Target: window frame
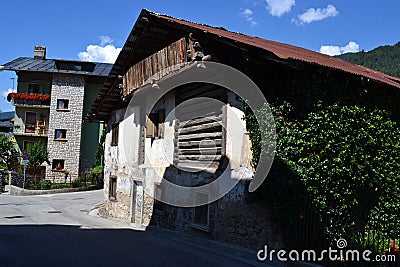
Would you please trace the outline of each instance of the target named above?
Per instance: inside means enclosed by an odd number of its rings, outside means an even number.
[[[65,159],[53,159],[52,162],[52,170],[55,171],[64,171],[65,169]],[[58,164],[59,164],[63,167],[61,168],[57,168]]]
[[[192,219],[192,223],[189,225],[192,227],[202,231],[209,232],[210,230],[210,204],[204,204],[206,205],[197,206],[193,207]],[[203,209],[206,208],[207,210],[206,224],[200,221],[197,221],[196,215],[196,211],[199,211],[199,209]],[[209,200],[210,195],[206,192],[195,192],[195,203],[196,205],[198,195],[202,195],[207,197],[207,203]]]
[[[27,147],[30,145],[33,145],[34,143],[34,141],[28,140],[23,140],[23,151],[25,152],[27,151]]]
[[[30,82],[32,83],[28,83],[27,88],[27,93],[34,93],[36,94],[40,93],[40,85],[38,83]],[[36,88],[31,88],[32,86]],[[36,92],[34,91],[37,90]]]
[[[59,141],[66,141],[67,139],[67,130],[65,129],[55,129],[54,140]],[[58,131],[61,135],[61,136],[65,135],[65,137],[59,138],[57,138],[57,135]]]
[[[157,139],[162,139],[164,138],[164,134],[165,114],[165,109],[161,109],[159,110],[151,113],[146,116],[146,120],[145,135],[146,138]]]
[[[26,133],[35,134],[38,132],[36,131],[38,119],[37,114],[37,112],[27,111],[25,113],[25,119],[24,124],[25,128],[24,132]],[[28,114],[32,115],[32,118],[34,113],[35,120],[35,123],[33,124],[28,124],[27,122]],[[27,131],[28,126],[33,127],[33,130],[31,130]]]
[[[70,105],[69,104],[70,100],[68,99],[57,99],[57,101],[56,106],[57,104],[56,110],[61,111],[71,110],[70,109]],[[66,103],[66,106],[68,107],[61,108],[63,107],[58,107],[60,106],[60,102],[61,104]]]
[[[110,176],[109,181],[109,200],[114,201],[116,201],[117,197],[117,176]]]
[[[119,123],[114,123],[113,125],[112,123],[111,132],[111,146],[114,146],[112,147],[118,146],[119,138]]]

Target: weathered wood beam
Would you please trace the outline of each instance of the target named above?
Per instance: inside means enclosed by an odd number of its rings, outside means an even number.
[[[210,123],[199,125],[181,128],[180,127],[179,134],[184,134],[191,133],[208,131],[217,130],[221,130],[222,126],[220,122],[214,122]]]
[[[220,155],[179,155],[178,160],[179,158],[179,161],[191,160],[202,161],[217,161],[222,159],[222,156]]]
[[[221,153],[221,147],[209,147],[211,148],[207,148],[187,149],[179,149],[179,154],[184,155],[220,155]]]
[[[218,168],[220,164],[217,162],[209,163],[211,164],[205,163],[201,163],[197,161],[177,161],[176,166],[184,170],[185,169],[187,169],[189,171],[195,170],[202,171],[215,172]]]
[[[186,121],[179,121],[179,127],[183,128],[186,127],[202,124],[213,122],[221,121],[222,120],[221,115],[217,116],[212,116],[199,118],[195,119],[191,119]]]
[[[199,147],[200,145],[203,147],[212,147],[217,146],[217,147],[221,146],[222,142],[222,139],[216,139],[212,140],[208,140],[194,141],[178,142],[178,147],[180,148],[195,147]]]
[[[215,132],[213,133],[201,133],[197,134],[183,135],[179,135],[178,140],[181,141],[195,139],[203,139],[210,138],[208,139],[216,138],[221,139],[222,133],[220,132]]]

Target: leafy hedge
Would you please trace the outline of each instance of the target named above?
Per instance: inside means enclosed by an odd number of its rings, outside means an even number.
[[[400,129],[387,112],[377,109],[368,109],[355,105],[341,105],[335,104],[326,106],[319,104],[302,119],[295,116],[296,110],[288,102],[277,106],[270,107],[275,119],[277,136],[276,161],[265,184],[252,196],[258,201],[263,201],[275,209],[277,217],[289,235],[296,235],[295,225],[299,220],[297,214],[301,210],[289,205],[299,206],[308,202],[312,204],[317,213],[324,232],[330,243],[340,238],[351,238],[364,235],[370,226],[389,238],[399,236],[400,230]],[[246,106],[245,117],[253,145],[253,153],[255,160],[260,156],[261,150],[260,130],[267,129],[264,120],[259,126],[250,110]],[[265,117],[266,108],[259,111]],[[385,219],[385,225],[380,224]]]

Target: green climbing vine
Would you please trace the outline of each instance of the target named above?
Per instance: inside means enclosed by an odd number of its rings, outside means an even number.
[[[296,232],[295,228],[299,220],[296,208],[308,202],[314,206],[325,234],[331,244],[340,237],[354,240],[355,236],[363,236],[372,228],[390,239],[400,235],[400,128],[387,111],[376,108],[367,108],[355,104],[351,105],[330,104],[324,106],[321,101],[301,117],[296,116],[296,107],[288,102],[270,106],[275,120],[277,137],[276,158],[268,178],[260,189],[255,192],[254,198],[264,203],[273,209],[280,222],[287,226],[288,234],[292,239]],[[256,117],[245,104],[245,118],[252,143],[254,168],[256,167],[258,159],[263,152],[261,149],[262,141],[260,137],[265,121],[257,122]],[[261,116],[265,116],[266,107],[256,112]]]

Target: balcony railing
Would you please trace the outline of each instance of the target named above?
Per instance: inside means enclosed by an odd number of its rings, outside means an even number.
[[[42,107],[49,107],[50,105],[50,95],[46,94],[28,93],[11,93],[7,95],[7,100],[11,102],[13,105],[18,106],[23,106]]]
[[[47,136],[48,132],[48,130],[46,127],[28,124],[24,124],[26,125],[14,125],[14,129],[13,133],[16,135],[39,136]]]

